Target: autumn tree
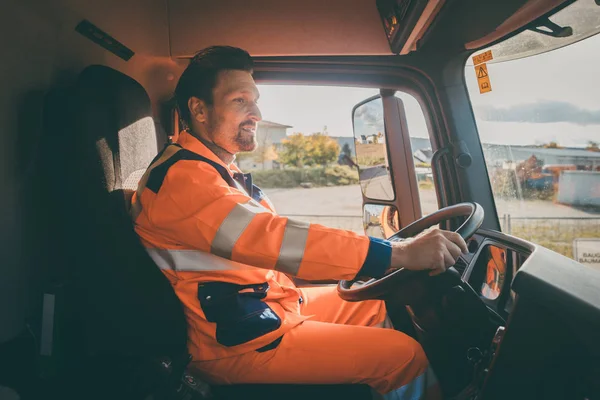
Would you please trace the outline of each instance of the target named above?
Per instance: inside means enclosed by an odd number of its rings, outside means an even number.
[[[336,160],[340,151],[339,144],[332,138],[322,133],[316,133],[308,137],[309,145],[308,151],[308,156],[314,164],[321,165],[326,165]]]
[[[340,151],[338,142],[323,133],[317,133],[307,136],[300,133],[295,133],[282,141],[283,149],[279,156],[280,161],[286,165],[299,167],[314,165],[326,165],[336,160]]]
[[[560,149],[564,147],[560,146],[559,146],[557,142],[553,141],[552,141],[548,143],[543,145],[542,147],[545,148],[549,148]]]
[[[287,139],[282,140],[282,144],[283,150],[280,154],[280,159],[283,164],[300,168],[307,164],[309,149],[309,143],[305,135],[301,133],[295,133],[288,136]]]
[[[596,152],[600,152],[600,149],[598,143],[593,141],[589,141],[588,143],[588,147],[587,145],[586,150]]]
[[[278,155],[276,149],[272,144],[267,146],[260,146],[255,150],[254,155],[254,159],[255,161],[263,164],[268,161],[273,161],[278,159]]]

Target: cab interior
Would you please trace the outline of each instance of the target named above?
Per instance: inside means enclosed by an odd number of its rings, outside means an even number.
[[[472,385],[471,399],[600,399],[597,338],[600,325],[600,273],[530,241],[502,232],[464,73],[465,63],[478,52],[525,31],[547,26],[548,17],[575,2],[560,0],[412,0],[249,1],[134,0],[94,2],[22,0],[5,0],[0,18],[3,34],[1,133],[2,137],[2,261],[0,268],[0,386],[5,387],[6,398],[122,398],[126,399],[225,398],[322,398],[371,399],[372,393],[363,385],[251,385],[211,386],[187,369],[186,326],[181,307],[168,282],[139,245],[127,213],[127,203],[140,177],[158,151],[178,135],[179,123],[171,100],[177,80],[195,52],[210,45],[230,45],[246,49],[255,59],[255,79],[258,84],[375,87],[382,106],[392,183],[397,195],[388,200],[363,197],[363,204],[395,210],[396,225],[390,236],[423,217],[412,158],[406,156],[409,143],[402,103],[394,94],[399,90],[412,95],[423,109],[438,167],[433,172],[439,208],[474,202],[483,210],[477,229],[468,237],[469,250],[449,272],[436,278],[414,275],[403,281],[389,282],[375,295],[403,311],[391,316],[396,326],[420,341],[438,374],[444,394],[451,399]],[[505,263],[507,283],[493,300],[479,292],[491,259]],[[440,223],[443,228],[457,230],[465,215],[452,214]]]

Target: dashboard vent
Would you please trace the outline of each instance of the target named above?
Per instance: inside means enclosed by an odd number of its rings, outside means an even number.
[[[455,270],[456,269],[462,276],[467,267],[467,263],[465,261],[462,257],[459,257],[459,258],[454,266]]]

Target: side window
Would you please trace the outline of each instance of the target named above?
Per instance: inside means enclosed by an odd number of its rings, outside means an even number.
[[[410,94],[398,91],[395,96],[401,99],[404,105],[407,121],[408,130],[418,186],[422,215],[424,216],[438,210],[438,202],[435,188],[433,180],[431,161],[433,154],[433,150],[425,115],[419,102]]]
[[[274,205],[279,214],[300,220],[364,234],[362,197],[358,174],[352,124],[349,113],[353,106],[362,100],[380,93],[377,88],[294,85],[257,85],[261,94],[259,105],[263,118],[257,129],[257,148],[254,152],[237,155],[236,163],[243,171],[252,173],[254,183],[263,189]]]
[[[412,193],[418,189],[421,213],[426,215],[438,209],[437,197],[433,181],[431,162],[433,154],[428,128],[423,110],[417,100],[407,93],[397,92],[393,98],[378,95],[364,100],[353,108],[352,117],[360,186],[366,201],[363,208],[363,223],[369,236],[389,237],[399,229],[402,213],[406,213],[408,218],[414,218]],[[385,114],[384,107],[392,107]]]

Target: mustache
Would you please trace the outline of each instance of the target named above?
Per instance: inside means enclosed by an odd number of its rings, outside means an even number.
[[[257,124],[253,121],[251,120],[247,120],[243,122],[238,126],[241,128],[245,127],[249,127],[256,128],[257,126]]]

